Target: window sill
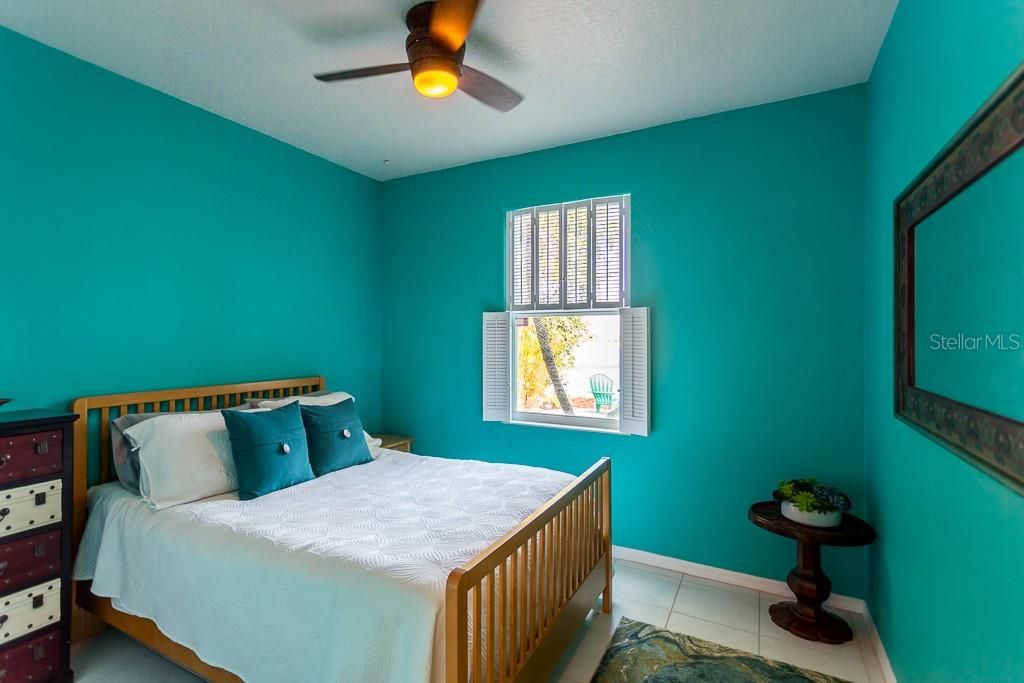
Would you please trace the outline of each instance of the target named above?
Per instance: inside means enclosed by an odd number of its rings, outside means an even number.
[[[593,432],[605,434],[618,435],[625,435],[617,428],[607,428],[577,425],[564,424],[548,422],[527,420],[508,420],[503,424],[523,426],[549,428],[573,431]]]

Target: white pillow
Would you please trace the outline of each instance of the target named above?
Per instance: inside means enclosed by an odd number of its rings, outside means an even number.
[[[161,415],[137,424],[125,430],[124,434],[138,453],[140,466],[139,491],[144,501],[152,508],[157,510],[237,490],[237,477],[228,434],[223,416],[218,412]]]
[[[262,408],[275,409],[297,401],[301,405],[327,406],[337,404],[349,399],[355,399],[352,395],[346,392],[332,392],[332,393],[314,396],[310,395],[305,395],[295,396],[278,399],[268,399],[257,403],[258,407]]]
[[[319,406],[334,405],[349,399],[355,400],[353,396],[346,392],[333,392],[328,394],[314,395],[303,395],[278,399],[270,399],[258,402],[257,405],[262,409],[274,409],[297,401],[301,405],[315,405]],[[381,440],[373,437],[364,430],[364,437],[372,455],[375,459],[379,454],[379,447],[383,444]]]

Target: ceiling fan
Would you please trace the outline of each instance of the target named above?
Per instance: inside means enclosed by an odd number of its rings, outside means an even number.
[[[503,112],[508,112],[522,102],[523,96],[496,79],[463,63],[466,50],[466,41],[481,0],[439,0],[419,3],[408,10],[405,21],[410,33],[406,40],[407,62],[326,73],[314,74],[316,79],[323,82],[342,81],[401,72],[411,71],[415,88],[426,97],[437,98],[447,97],[458,89],[485,104]]]

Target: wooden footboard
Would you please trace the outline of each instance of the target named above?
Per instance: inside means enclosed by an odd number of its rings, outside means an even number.
[[[545,680],[601,593],[604,612],[611,611],[611,482],[610,459],[603,458],[513,530],[466,565],[451,572],[446,587],[446,683],[531,682]]]

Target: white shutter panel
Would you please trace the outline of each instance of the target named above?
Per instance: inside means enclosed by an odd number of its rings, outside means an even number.
[[[589,307],[589,252],[588,248],[589,224],[588,218],[589,202],[566,206],[565,245],[565,308]]]
[[[483,421],[508,421],[510,417],[510,379],[509,364],[510,342],[510,314],[505,312],[495,313],[484,312],[483,317]]]
[[[559,308],[561,303],[561,211],[559,206],[551,209],[537,209],[537,307]]]
[[[622,197],[609,199],[594,200],[594,242],[593,247],[594,269],[594,302],[596,306],[623,306],[623,226],[624,222]]]
[[[620,432],[628,434],[647,436],[649,429],[650,399],[649,344],[649,309],[645,307],[620,309],[620,348],[621,398]]]
[[[533,236],[532,211],[528,210],[511,214],[509,230],[509,247],[511,254],[511,271],[509,277],[509,281],[511,296],[511,308],[528,308],[533,306]]]

